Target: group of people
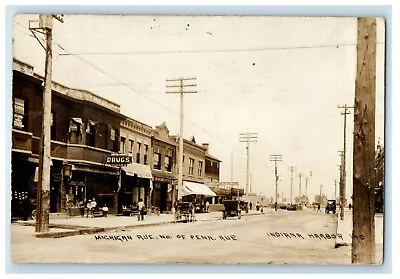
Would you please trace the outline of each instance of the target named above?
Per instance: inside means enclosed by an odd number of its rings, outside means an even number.
[[[85,203],[82,203],[81,206],[81,216],[83,217],[85,214],[88,219],[89,216],[94,217],[94,211],[100,209],[97,207],[97,203],[95,198],[92,199],[94,200],[89,200]],[[104,217],[107,217],[107,212],[108,214],[109,209],[105,203],[104,205],[101,209]]]

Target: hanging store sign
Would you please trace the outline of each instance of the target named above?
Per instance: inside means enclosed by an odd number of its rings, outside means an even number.
[[[106,164],[119,165],[125,165],[130,164],[134,161],[132,161],[132,156],[128,155],[120,154],[116,155],[111,155],[106,157]]]

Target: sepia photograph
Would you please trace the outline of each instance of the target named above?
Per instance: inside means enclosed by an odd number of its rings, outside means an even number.
[[[158,264],[373,265],[384,263],[385,159],[385,18],[377,17],[156,15],[56,14],[16,14],[12,20],[11,92],[10,96],[11,179],[9,203],[10,256],[12,263]]]

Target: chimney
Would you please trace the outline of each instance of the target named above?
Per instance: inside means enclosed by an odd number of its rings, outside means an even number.
[[[206,151],[208,151],[209,143],[202,143],[202,146],[206,148]]]

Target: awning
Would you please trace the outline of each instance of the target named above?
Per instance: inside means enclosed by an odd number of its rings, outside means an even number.
[[[149,166],[135,163],[131,163],[126,166],[123,166],[122,168],[126,173],[127,175],[134,176],[135,174],[139,177],[141,178],[145,178],[152,179],[152,177],[151,170]]]
[[[200,183],[185,181],[183,181],[183,196],[192,195],[197,195],[212,196],[216,196],[216,195],[207,185]]]

